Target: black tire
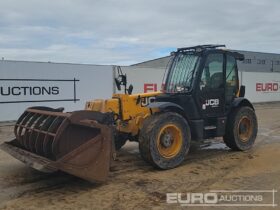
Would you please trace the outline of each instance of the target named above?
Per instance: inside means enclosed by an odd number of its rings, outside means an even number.
[[[190,146],[191,135],[190,128],[187,121],[180,115],[176,113],[172,112],[167,112],[153,115],[146,119],[140,132],[139,139],[139,150],[142,157],[145,161],[153,165],[154,167],[162,169],[170,169],[175,167],[181,164],[184,160],[189,150]],[[163,140],[166,144],[166,136],[168,136],[169,142],[172,145],[163,145]]]
[[[226,132],[226,133],[223,138],[226,145],[233,150],[241,151],[245,151],[246,150],[251,149],[255,141],[257,135],[258,127],[257,118],[255,113],[253,109],[249,107],[245,106],[246,107],[241,107],[237,108],[231,112],[227,121]]]
[[[125,144],[126,143],[128,139],[127,136],[123,135],[120,134],[120,135],[115,136],[115,147],[116,151],[120,150]]]

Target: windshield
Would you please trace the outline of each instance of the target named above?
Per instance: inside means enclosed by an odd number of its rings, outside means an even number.
[[[182,92],[188,92],[190,89],[192,85],[193,77],[195,70],[196,69],[198,65],[197,66],[199,56],[198,55],[190,54],[186,54],[180,53],[175,56],[171,67],[167,76],[167,78],[164,87],[165,92],[171,93]]]

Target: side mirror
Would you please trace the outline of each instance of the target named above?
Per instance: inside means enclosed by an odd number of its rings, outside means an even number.
[[[245,95],[245,86],[243,85],[240,86],[239,97],[244,97]]]
[[[115,82],[116,86],[119,91],[121,90],[121,82],[116,78],[115,77]]]
[[[130,96],[132,93],[133,89],[133,85],[130,84],[127,90],[127,92]]]
[[[126,91],[127,79],[126,75],[120,74],[119,75],[116,79],[115,77],[115,83],[116,85],[118,90],[120,91],[121,90],[121,86],[122,84],[125,88]]]

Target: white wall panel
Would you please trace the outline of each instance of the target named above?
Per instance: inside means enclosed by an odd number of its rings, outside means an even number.
[[[83,109],[86,101],[99,98],[103,99],[110,98],[113,92],[120,93],[124,91],[118,91],[114,85],[113,78],[116,74],[113,70],[113,66],[66,64],[31,62],[9,61],[0,61],[0,121],[15,120],[27,107],[36,106],[65,107],[67,111]],[[253,102],[257,102],[280,101],[280,73],[248,72],[239,72],[240,83],[246,86],[246,97]],[[164,68],[123,67],[122,68],[123,73],[127,74],[128,84],[133,84],[134,88],[133,93],[160,91],[165,71]]]
[[[242,72],[242,84],[246,86],[245,97],[249,99],[252,102],[265,102],[276,101],[280,101],[280,73],[276,73],[246,72]]]
[[[110,98],[113,92],[113,73],[112,66],[87,65],[69,64],[46,63],[34,62],[4,61],[0,61],[0,121],[14,120],[18,118],[21,113],[29,106],[48,106],[56,108],[59,107],[65,107],[66,111],[70,111],[83,109],[86,101],[91,99],[102,98]]]
[[[132,67],[122,67],[122,69],[123,73],[127,75],[127,79],[128,85],[131,84],[133,85],[134,89],[133,88],[133,93],[140,93],[147,92],[160,91],[165,71],[165,69],[161,68],[152,68]],[[124,91],[117,91],[116,89],[116,92],[120,92],[122,93]]]
[[[239,72],[240,85],[241,84],[246,86],[246,93],[245,97],[247,97],[250,101],[254,103],[259,102],[280,101],[280,73],[260,72]],[[123,73],[127,74],[128,84],[133,84],[134,88],[133,94],[134,93],[148,92],[160,90],[164,75],[166,69],[160,68],[155,68],[133,67],[123,67]]]

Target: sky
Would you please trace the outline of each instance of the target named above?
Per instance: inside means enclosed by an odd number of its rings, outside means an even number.
[[[103,64],[128,65],[168,55],[177,48],[205,44],[226,44],[227,48],[233,49],[265,52],[280,53],[280,0],[274,0],[185,0],[49,0],[45,1],[33,0],[1,0],[0,5],[0,58],[7,60],[18,60],[72,63]]]

